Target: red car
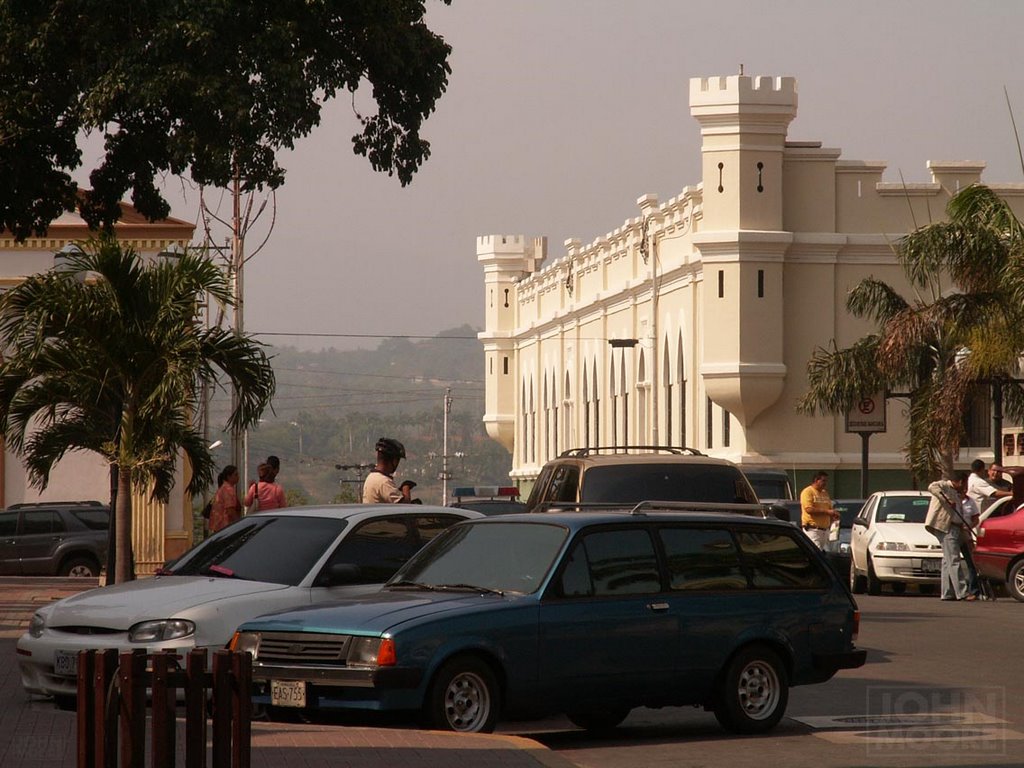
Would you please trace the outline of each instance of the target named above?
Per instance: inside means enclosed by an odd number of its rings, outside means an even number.
[[[1005,583],[1008,592],[1016,600],[1024,602],[1024,504],[1015,507],[1005,504],[981,523],[977,532],[977,546],[973,555],[976,566],[981,576],[995,583]]]

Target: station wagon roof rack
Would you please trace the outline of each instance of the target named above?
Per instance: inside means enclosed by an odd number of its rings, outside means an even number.
[[[105,505],[102,502],[94,500],[71,500],[69,501],[50,501],[28,502],[22,502],[9,505],[6,509],[10,510],[26,508],[64,506],[81,506],[100,507]]]
[[[556,501],[544,502],[540,505],[539,513],[550,512],[567,512],[620,511],[636,516],[662,512],[689,512],[702,514],[718,512],[727,512],[765,518],[775,516],[770,513],[769,505],[761,504],[645,500],[636,503],[630,502],[574,502],[570,501],[560,502]]]
[[[676,455],[687,455],[700,456],[705,455],[700,451],[693,448],[681,446],[624,445],[626,446],[603,446],[576,448],[563,451],[558,458],[579,458],[602,453],[664,453]]]

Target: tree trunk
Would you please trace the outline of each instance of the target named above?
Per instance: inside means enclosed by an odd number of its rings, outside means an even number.
[[[130,471],[119,466],[115,517],[116,535],[116,546],[115,583],[123,583],[133,579],[132,566],[132,524],[131,501],[131,484]]]
[[[107,545],[106,583],[114,583],[117,559],[116,555],[117,549],[117,509],[119,476],[117,465],[111,464],[109,468],[109,506],[110,512]]]

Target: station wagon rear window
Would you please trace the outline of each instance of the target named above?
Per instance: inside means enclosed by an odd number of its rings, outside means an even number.
[[[745,480],[735,467],[707,464],[656,463],[652,464],[625,464],[590,468],[585,474],[582,495],[582,502],[599,502],[613,500],[617,502],[632,503],[648,500],[718,503],[758,503]]]
[[[753,588],[822,589],[830,587],[830,581],[820,564],[811,559],[811,555],[789,535],[779,533],[755,532],[748,531],[737,534],[743,559],[750,572]]]

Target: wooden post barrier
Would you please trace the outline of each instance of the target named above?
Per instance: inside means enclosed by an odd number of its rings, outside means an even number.
[[[185,723],[185,768],[207,768],[207,700],[212,701],[212,768],[249,768],[251,759],[251,657],[222,649],[214,653],[212,674],[206,671],[206,652],[197,648],[189,653],[184,670],[179,663],[180,656],[167,652],[148,655],[142,649],[118,654],[115,650],[83,651],[79,653],[77,731],[78,735],[77,768],[145,768],[147,724],[146,709],[147,696],[152,702],[150,734],[150,767],[155,768],[175,768],[177,751],[176,728],[178,691],[183,690]]]

